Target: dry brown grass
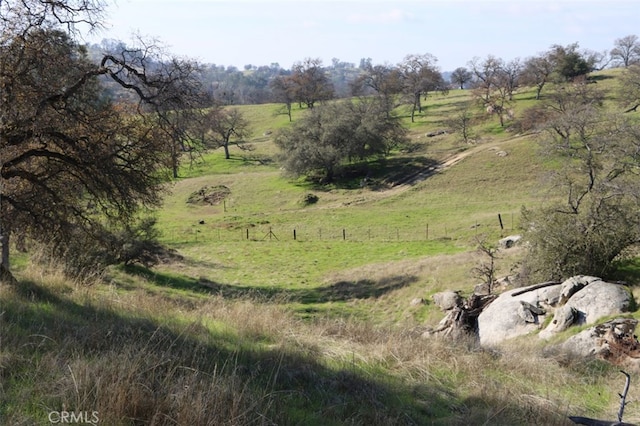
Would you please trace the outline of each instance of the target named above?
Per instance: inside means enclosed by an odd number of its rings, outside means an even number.
[[[399,328],[410,328],[421,325],[436,325],[444,315],[431,303],[433,294],[446,290],[455,290],[467,295],[472,293],[475,285],[481,281],[472,273],[472,269],[485,259],[477,252],[465,252],[450,255],[440,255],[375,264],[330,274],[324,281],[328,285],[339,282],[356,282],[363,279],[379,282],[390,277],[411,277],[410,284],[399,288],[375,298],[360,302],[367,313],[367,318],[379,325],[393,325]],[[511,249],[499,251],[496,263],[496,275],[500,277],[512,274],[512,268],[523,257],[523,247],[516,247]],[[427,303],[410,307],[410,302],[416,298],[421,298]]]
[[[418,424],[426,422],[447,425],[485,424],[490,425],[547,424],[564,425],[567,414],[615,413],[616,396],[621,382],[615,371],[598,364],[545,355],[538,342],[521,340],[498,351],[481,350],[473,340],[455,342],[420,338],[420,330],[345,319],[318,318],[304,321],[283,304],[249,299],[230,300],[219,296],[181,297],[160,292],[142,281],[131,287],[118,279],[109,284],[97,283],[90,287],[68,281],[60,273],[29,268],[21,277],[20,287],[0,286],[0,331],[1,419],[7,424],[40,424],[50,410],[78,410],[97,411],[103,424],[117,425],[298,424]],[[411,266],[406,273],[433,274],[446,259]],[[638,414],[630,408],[627,421]],[[376,275],[389,271],[381,266]]]

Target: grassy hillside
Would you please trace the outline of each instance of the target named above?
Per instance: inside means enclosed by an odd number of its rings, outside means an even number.
[[[472,342],[453,342],[420,338],[425,326],[436,324],[443,316],[429,301],[432,294],[449,288],[469,293],[477,282],[470,271],[481,259],[475,249],[479,237],[491,242],[518,231],[521,206],[535,207],[549,198],[543,179],[552,165],[543,160],[534,135],[518,134],[501,128],[495,116],[475,123],[476,143],[463,144],[455,134],[426,135],[447,128],[447,118],[471,95],[466,91],[453,91],[447,96],[429,96],[424,113],[413,124],[406,120],[413,148],[368,166],[373,182],[361,187],[359,178],[324,188],[284,177],[274,160],[273,132],[289,123],[276,104],[240,107],[253,124],[252,151],[233,150],[229,161],[217,150],[184,167],[157,215],[164,242],[183,257],[150,269],[140,267],[114,268],[101,280],[88,287],[65,278],[54,265],[46,269],[20,258],[17,285],[0,286],[0,421],[4,424],[50,424],[61,411],[86,412],[108,425],[307,424],[565,425],[567,414],[614,419],[623,382],[616,368],[597,361],[583,361],[552,353],[535,339],[521,338],[499,350],[482,350]],[[224,189],[225,199],[214,205],[189,204],[189,196],[205,187]],[[446,166],[423,180],[395,187],[390,184],[438,162]],[[522,248],[500,253],[498,272],[506,275],[522,256]],[[532,91],[523,90],[516,95],[515,114],[535,103]],[[600,73],[599,86],[614,87],[618,70]],[[639,421],[640,407],[628,405],[624,420]],[[638,400],[640,389],[633,380],[628,400]],[[319,199],[306,206],[302,200],[311,193]],[[427,303],[410,304],[419,297]],[[294,110],[294,120],[304,111]]]
[[[273,146],[263,135],[283,123],[269,121],[278,105],[252,106],[246,113],[255,116],[255,150],[247,155],[237,149],[232,160],[225,160],[221,152],[210,153],[196,166],[184,170],[184,178],[177,182],[159,215],[165,242],[177,248],[193,262],[181,271],[196,282],[200,279],[215,283],[217,287],[256,292],[269,296],[284,296],[304,313],[320,311],[340,315],[357,315],[369,321],[394,323],[403,313],[402,298],[424,297],[454,283],[456,288],[468,290],[476,283],[469,272],[474,260],[447,273],[456,279],[437,286],[424,286],[433,279],[425,273],[407,275],[405,264],[409,259],[416,262],[425,257],[466,252],[474,249],[480,236],[493,241],[517,230],[521,206],[538,204],[547,194],[539,189],[546,167],[538,158],[538,146],[532,136],[512,134],[501,128],[496,130],[497,118],[489,117],[478,126],[479,142],[471,145],[462,143],[454,133],[427,138],[427,133],[448,128],[443,124],[456,104],[470,99],[468,91],[457,91],[449,95],[430,97],[425,112],[409,129],[413,147],[410,153],[398,153],[387,161],[370,165],[374,181],[388,183],[434,163],[459,156],[454,166],[414,184],[391,189],[382,185],[336,185],[326,188],[315,187],[305,181],[286,179],[276,163],[263,160],[273,155]],[[353,288],[370,286],[373,281],[397,284],[370,291],[363,291],[369,304],[384,295],[392,299],[399,312],[382,316],[368,309],[356,309],[349,297],[322,297],[340,284]],[[202,187],[228,187],[229,195],[219,204],[199,206],[186,203],[190,195]],[[316,195],[319,202],[306,206],[301,202],[307,193]],[[428,307],[423,307],[418,317],[427,316]],[[160,269],[171,274],[174,265]],[[371,277],[372,270],[380,270],[376,277]]]
[[[379,328],[365,322],[317,317],[313,322],[298,319],[285,306],[266,303],[259,297],[234,297],[208,294],[179,281],[165,282],[114,272],[110,284],[102,283],[89,288],[71,283],[60,275],[39,276],[32,267],[17,287],[1,287],[2,309],[2,417],[5,424],[48,424],[51,413],[63,410],[96,412],[101,424],[117,425],[144,424],[308,424],[312,425],[351,424],[426,424],[457,425],[480,424],[567,424],[564,415],[613,413],[620,382],[616,369],[602,364],[542,355],[542,347],[523,339],[499,352],[478,350],[472,342],[429,341],[419,337],[419,329]],[[627,418],[637,417],[637,407],[630,405]],[[630,392],[630,400],[636,400],[637,389]]]

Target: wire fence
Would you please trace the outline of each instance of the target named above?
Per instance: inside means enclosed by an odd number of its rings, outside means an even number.
[[[450,225],[439,223],[425,223],[421,225],[412,224],[395,226],[338,226],[313,227],[305,224],[293,225],[255,224],[244,226],[222,226],[216,223],[208,225],[205,221],[167,231],[165,237],[176,243],[237,242],[243,241],[247,242],[270,241],[274,242],[295,241],[330,241],[377,242],[399,242],[422,241],[463,238],[483,234],[506,234],[515,232],[514,218],[513,214],[504,215],[498,214],[493,218],[485,218],[481,221],[468,220],[464,225]]]

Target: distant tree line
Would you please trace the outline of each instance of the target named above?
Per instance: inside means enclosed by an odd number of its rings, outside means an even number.
[[[519,84],[533,85],[539,89],[538,94],[550,79],[572,79],[609,66],[626,67],[640,62],[640,41],[637,35],[628,35],[614,41],[613,48],[608,52],[597,52],[580,48],[578,42],[566,46],[554,45],[544,52],[524,59],[517,58],[509,61],[491,55],[484,60],[472,58],[467,64],[444,74],[435,66],[437,59],[431,55],[407,55],[403,61],[397,64],[373,64],[371,58],[362,58],[358,65],[333,58],[331,64],[325,65],[320,59],[306,58],[285,69],[278,62],[259,66],[248,64],[241,69],[237,67],[203,63],[200,77],[204,88],[216,102],[227,105],[256,104],[278,102],[311,106],[318,100],[350,97],[362,93],[362,90],[399,94],[405,92],[406,97],[413,97],[412,110],[421,111],[420,97],[415,94],[447,89],[489,87],[497,78],[504,79],[507,72],[512,85]],[[89,57],[100,58],[103,51],[126,50],[126,44],[116,40],[104,40],[99,44],[88,45]],[[122,96],[121,89],[116,85],[111,85],[112,92]],[[400,80],[405,75],[404,88]],[[420,90],[411,92],[420,86]],[[320,86],[313,87],[320,81]]]

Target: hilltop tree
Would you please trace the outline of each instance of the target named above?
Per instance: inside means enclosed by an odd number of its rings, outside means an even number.
[[[542,54],[530,58],[525,61],[521,76],[521,81],[525,84],[533,85],[536,89],[536,100],[540,99],[542,91],[545,85],[549,80],[554,70],[554,65],[548,54]]]
[[[626,109],[625,112],[629,112],[636,111],[640,105],[640,64],[634,64],[625,69],[621,77],[621,83],[618,90],[620,102],[624,105]]]
[[[513,93],[517,88],[521,78],[522,69],[523,67],[520,58],[516,58],[504,64],[504,66],[501,69],[499,75],[499,85],[504,87],[509,101],[513,100]]]
[[[497,115],[500,121],[501,126],[505,126],[505,118],[512,116],[511,107],[513,93],[518,83],[521,73],[522,68],[518,58],[506,64],[502,59],[490,55],[482,61],[478,58],[474,58],[470,63],[470,65],[476,78],[477,86],[473,92],[474,97],[479,100],[486,109],[487,113]]]
[[[421,114],[423,109],[421,101],[422,97],[426,97],[428,93],[438,90],[447,90],[442,75],[436,65],[437,58],[429,53],[421,55],[408,55],[404,59],[398,66],[400,73],[402,89],[411,108],[411,121],[414,122],[416,111]]]
[[[614,43],[615,47],[611,50],[610,54],[611,58],[615,63],[620,64],[626,68],[627,67],[635,63],[640,62],[640,42],[638,36],[634,35],[629,35],[622,38],[616,39]]]
[[[332,99],[334,94],[334,89],[322,66],[322,60],[307,58],[303,61],[293,65],[291,75],[287,78],[291,80],[293,87],[293,92],[298,102],[305,105],[311,110],[317,102]]]
[[[281,151],[280,159],[287,173],[297,176],[318,172],[322,173],[322,181],[327,183],[333,181],[340,167],[350,161],[367,159],[372,157],[388,155],[391,149],[405,142],[405,130],[397,118],[387,115],[386,106],[376,98],[364,98],[353,101],[349,100],[327,104],[309,111],[303,118],[291,127],[283,129],[276,135],[275,142]]]
[[[487,112],[497,115],[503,128],[505,124],[505,118],[513,118],[511,107],[513,103],[513,92],[517,86],[520,75],[520,63],[517,59],[504,65],[502,68],[498,69],[494,77],[491,90],[486,104]]]
[[[463,67],[459,67],[454,70],[451,75],[451,82],[456,84],[461,90],[464,89],[465,85],[473,80],[473,75],[467,68]]]
[[[295,85],[292,79],[284,75],[278,75],[269,83],[274,95],[274,99],[278,102],[284,102],[284,110],[285,110],[290,122],[292,121],[292,104],[296,101]]]
[[[186,105],[191,89],[185,90],[184,82],[190,80],[180,62],[168,62],[161,67],[151,60],[154,49],[150,46],[116,55],[106,55],[98,65],[88,60],[85,49],[73,40],[75,23],[83,22],[98,25],[102,2],[63,0],[54,2],[42,0],[3,1],[0,5],[0,154],[0,233],[2,237],[2,269],[8,272],[10,239],[14,237],[20,242],[28,239],[47,244],[55,256],[65,262],[76,262],[74,254],[82,253],[87,260],[98,261],[97,257],[78,251],[82,247],[100,247],[112,239],[114,229],[133,226],[141,208],[155,206],[160,202],[160,189],[171,163],[165,146],[167,135],[175,133],[168,108]],[[137,96],[138,103],[134,105],[115,105],[104,92],[100,78],[109,79]]]
[[[353,82],[352,91],[355,95],[366,95],[372,92],[381,99],[389,114],[395,106],[395,99],[402,90],[402,86],[401,75],[399,69],[390,65],[372,65],[370,61],[362,64],[362,74]]]
[[[490,55],[483,60],[475,56],[469,63],[470,68],[474,75],[477,83],[476,91],[476,95],[485,105],[489,105],[491,101],[491,94],[498,81],[499,75],[504,65],[504,61],[503,60],[492,55]]]
[[[549,57],[554,65],[554,70],[561,79],[565,81],[571,81],[577,77],[585,76],[592,71],[593,66],[583,54],[578,51],[579,46],[577,42],[566,46],[556,45],[552,46],[549,52]]]

